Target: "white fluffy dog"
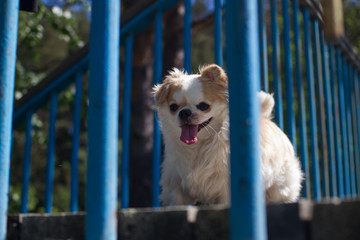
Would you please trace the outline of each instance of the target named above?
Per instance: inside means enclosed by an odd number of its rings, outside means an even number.
[[[162,187],[160,198],[163,205],[184,205],[200,203],[205,204],[215,204],[220,203],[229,204],[229,155],[230,151],[229,142],[228,78],[222,68],[214,64],[202,68],[199,74],[189,75],[175,68],[162,83],[154,87],[155,104],[160,121],[165,147],[165,154],[162,166],[162,174],[160,183]],[[271,121],[271,115],[274,105],[274,98],[269,94],[260,91],[258,95],[262,109],[260,126],[261,132],[261,172],[265,190],[267,203],[280,202],[292,202],[297,200],[301,189],[302,174],[299,162],[295,155],[293,147],[286,135]]]

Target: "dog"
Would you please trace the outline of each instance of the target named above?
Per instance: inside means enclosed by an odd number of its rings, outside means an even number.
[[[188,74],[175,68],[166,76],[162,84],[154,85],[153,93],[160,123],[164,144],[164,159],[162,165],[162,173],[160,183],[162,190],[159,198],[164,206],[175,205],[193,205],[197,203],[206,204],[230,204],[229,173],[229,156],[230,152],[229,137],[228,79],[224,70],[218,66],[214,64],[200,68],[200,74]],[[264,92],[259,92],[258,96],[261,106],[260,130],[261,134],[260,154],[261,158],[261,172],[267,203],[293,202],[298,199],[301,188],[302,174],[299,161],[295,154],[294,148],[286,135],[271,120],[271,114],[275,104],[273,96]]]

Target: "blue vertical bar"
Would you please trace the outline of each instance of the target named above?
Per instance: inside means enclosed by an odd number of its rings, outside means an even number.
[[[325,102],[326,121],[327,143],[328,156],[329,170],[329,180],[330,196],[334,198],[337,194],[336,177],[336,167],[335,156],[334,151],[335,153],[334,139],[333,116],[334,118],[333,112],[331,106],[331,95],[329,75],[329,67],[328,48],[324,38],[324,33],[322,30],[320,34],[321,57],[323,81],[324,86]]]
[[[350,191],[351,197],[355,198],[356,189],[355,170],[354,159],[353,150],[352,125],[351,107],[350,88],[349,82],[351,73],[349,64],[345,57],[344,58],[343,64],[344,72],[344,92],[345,100],[346,116],[347,126],[348,146],[348,150],[350,173]]]
[[[45,212],[47,213],[51,213],[52,209],[53,189],[54,173],[55,165],[55,153],[56,131],[56,120],[58,100],[57,97],[57,93],[52,93],[51,95],[50,106],[50,113],[49,126],[48,139],[47,160],[46,177],[45,200]]]
[[[85,235],[87,240],[92,239],[97,240],[102,239],[113,240],[117,238],[117,193],[118,171],[118,114],[119,92],[119,70],[120,16],[120,0],[92,0],[91,24],[90,39],[89,81],[88,108],[88,151],[87,174],[86,197],[86,226]]]
[[[222,67],[223,63],[222,56],[223,58],[222,43],[222,9],[221,0],[214,0],[214,6],[215,4],[214,13],[214,38],[215,42],[214,43],[215,59],[215,63],[220,66]]]
[[[287,129],[287,134],[294,147],[296,152],[296,139],[295,118],[293,98],[293,82],[292,61],[290,32],[289,0],[282,0],[283,25],[283,32],[284,54],[284,65],[285,77],[286,97]]]
[[[358,120],[356,112],[356,106],[355,83],[355,79],[356,71],[351,65],[351,73],[349,85],[350,85],[350,94],[349,92],[350,97],[351,111],[352,122],[353,142],[354,164],[354,168],[355,188],[354,197],[358,197],[359,193],[358,188],[359,190],[359,184],[360,178],[359,180],[360,166],[359,159],[360,157],[358,137]]]
[[[121,208],[129,208],[129,176],[130,146],[130,130],[131,108],[131,102],[132,80],[132,66],[133,44],[134,35],[130,35],[130,36],[126,38],[125,45],[125,60],[124,79],[123,102],[122,130],[122,144],[121,167]]]
[[[283,119],[282,96],[281,78],[280,59],[280,42],[278,22],[277,9],[277,0],[271,0],[271,26],[272,48],[272,71],[274,88],[275,96],[274,94],[276,104],[275,107],[275,120],[276,122],[282,130],[284,129],[283,124]]]
[[[310,197],[310,182],[309,165],[307,135],[306,119],[305,98],[305,93],[302,75],[301,39],[300,32],[299,9],[298,0],[293,0],[293,19],[294,29],[295,59],[295,75],[297,86],[298,108],[299,106],[299,129],[300,151],[300,159],[302,164],[302,168],[304,173],[304,187],[302,192],[302,196],[306,198]]]
[[[347,133],[346,114],[345,107],[344,86],[344,82],[341,53],[340,55],[340,49],[336,49],[336,65],[337,69],[338,87],[338,95],[339,109],[340,119],[341,141],[342,146],[341,151],[341,153],[343,157],[344,179],[345,189],[345,197],[350,197],[350,177],[348,157],[348,152]]]
[[[324,95],[322,69],[321,56],[320,35],[319,22],[315,19],[311,19],[312,31],[312,37],[314,69],[315,84],[317,87],[317,92],[318,93],[314,94],[318,96],[313,99],[317,102],[317,109],[319,118],[317,122],[319,141],[317,146],[320,150],[321,154],[320,163],[321,178],[322,196],[328,199],[329,195],[329,183],[328,160],[325,156],[326,152],[326,143],[327,141],[326,136],[325,123],[324,99]]]
[[[153,167],[152,172],[153,170],[152,184],[153,182],[152,189],[152,203],[153,207],[159,207],[160,205],[159,199],[158,197],[160,193],[160,187],[159,183],[160,179],[161,150],[161,135],[159,123],[156,111],[154,111],[154,138],[153,161]],[[156,15],[155,22],[155,43],[154,70],[154,74],[153,78],[154,84],[158,84],[161,82],[162,74],[162,12],[158,11]],[[188,43],[184,43],[185,45]]]
[[[263,88],[265,92],[269,92],[269,86],[268,71],[267,46],[266,25],[266,17],[265,13],[264,0],[258,0],[259,14],[259,27],[260,47],[261,68],[261,77],[263,85]]]
[[[226,24],[226,45],[227,71],[229,79],[230,111],[230,116],[231,128],[230,133],[231,155],[231,197],[230,220],[230,233],[231,239],[236,240],[248,239],[261,240],[266,239],[265,197],[260,173],[259,134],[259,119],[260,107],[258,102],[256,93],[259,88],[260,78],[258,33],[258,14],[257,1],[239,0],[226,0],[226,22],[232,25]],[[239,79],[239,72],[241,72],[241,79]]]
[[[12,121],[13,104],[14,94],[15,67],[17,42],[18,18],[19,0],[4,0],[0,2],[0,80],[0,113],[0,139],[0,182],[5,184],[1,184],[0,191],[0,239],[6,239],[6,234],[9,186],[8,184],[10,164],[10,152]]]
[[[74,99],[73,122],[72,150],[71,157],[71,187],[70,194],[71,192],[70,201],[70,212],[78,212],[78,176],[79,156],[78,156],[80,144],[81,111],[82,95],[82,72],[77,72],[75,78],[76,78],[75,83],[76,90]]]
[[[25,125],[26,123],[25,136],[25,142],[24,159],[22,173],[22,182],[21,203],[21,207],[20,212],[23,213],[27,213],[28,211],[28,199],[29,185],[30,179],[31,157],[32,135],[33,124],[32,126],[32,118],[33,114],[32,110],[31,110],[27,112],[26,116]]]
[[[357,173],[357,186],[358,198],[360,194],[360,105],[359,80],[359,73],[355,71],[354,82],[354,95],[355,107],[356,119],[355,123],[357,130],[357,141],[358,143],[356,147],[359,152],[358,158],[356,159]]]
[[[315,96],[314,75],[313,68],[312,51],[310,41],[310,22],[309,11],[306,9],[302,9],[303,16],[304,32],[305,61],[305,65],[307,84],[308,97],[309,117],[310,143],[312,174],[313,196],[315,201],[321,201],[320,179],[319,164],[318,151],[318,147],[316,123],[316,115]]]
[[[335,152],[336,166],[337,190],[337,196],[342,200],[344,196],[344,184],[343,169],[343,165],[341,153],[340,130],[339,116],[338,101],[336,90],[335,76],[337,73],[335,65],[334,54],[334,46],[330,44],[329,47],[329,56],[330,56],[329,60],[330,82],[331,90],[332,104],[332,108],[334,119],[333,123],[334,125],[334,135],[335,133],[334,140]]]
[[[191,0],[184,0],[185,9],[184,22],[184,68],[186,72],[191,73],[191,30],[192,24],[191,9],[192,5],[191,4]]]

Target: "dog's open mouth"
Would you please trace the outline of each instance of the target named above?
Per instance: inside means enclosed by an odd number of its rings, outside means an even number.
[[[180,140],[188,145],[193,144],[197,142],[197,134],[200,130],[206,126],[211,122],[212,118],[211,118],[206,121],[198,125],[193,125],[185,124],[181,126],[181,133]]]

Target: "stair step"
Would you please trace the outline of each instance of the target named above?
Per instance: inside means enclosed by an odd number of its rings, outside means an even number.
[[[229,211],[227,206],[206,206],[196,207],[190,206],[159,208],[149,208],[120,210],[119,215],[119,234],[118,239],[125,240],[141,240],[145,239],[170,240],[182,240],[189,239],[194,240],[229,239],[228,215]],[[268,236],[269,240],[303,240],[307,239],[316,240],[356,240],[360,239],[360,201],[317,203],[304,201],[292,204],[271,205],[267,206]],[[38,240],[42,239],[53,240],[79,240],[84,239],[85,213],[63,213],[59,214],[22,214],[8,216],[8,240]]]

